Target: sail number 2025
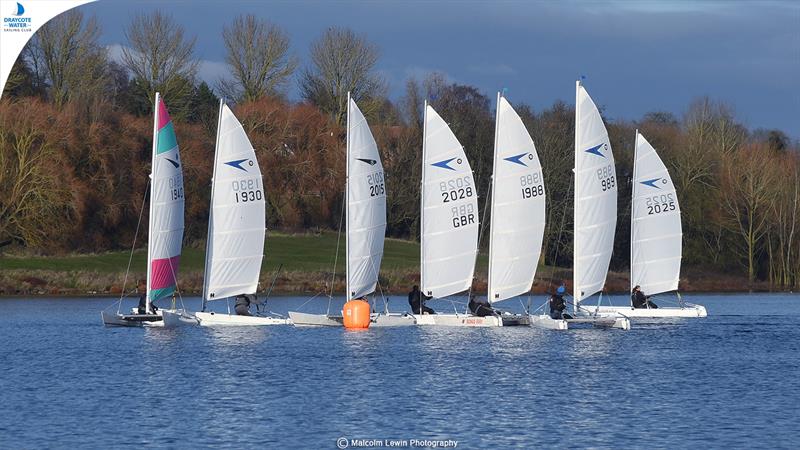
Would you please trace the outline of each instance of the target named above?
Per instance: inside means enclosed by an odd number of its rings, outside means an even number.
[[[244,203],[248,202],[259,201],[263,199],[263,195],[261,187],[261,179],[245,179],[243,180],[234,180],[231,185],[235,195],[235,199],[237,203]]]
[[[672,193],[665,194],[657,195],[646,198],[646,204],[648,212],[648,215],[652,215],[676,210],[676,204]]]

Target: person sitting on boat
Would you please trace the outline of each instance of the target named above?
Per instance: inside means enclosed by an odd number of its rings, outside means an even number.
[[[492,316],[498,314],[496,310],[494,310],[487,300],[478,300],[474,294],[470,294],[470,299],[468,305],[470,312],[476,316],[481,317]]]
[[[432,297],[423,294],[420,290],[418,285],[414,285],[411,291],[408,295],[408,302],[412,309],[412,314],[435,314],[435,311],[431,308],[426,306],[424,303]]]
[[[566,303],[563,297],[566,291],[565,286],[562,285],[557,288],[556,292],[551,295],[549,299],[550,317],[555,320],[559,320],[569,318],[568,316],[563,313],[566,308]]]
[[[631,295],[632,305],[634,308],[641,309],[648,308],[657,309],[658,307],[655,303],[650,300],[650,297],[645,295],[641,290],[640,286],[636,285],[633,289]]]
[[[252,301],[250,300],[255,299],[255,296],[250,294],[244,294],[236,297],[235,306],[235,311],[237,315],[247,316],[251,316],[249,308]]]

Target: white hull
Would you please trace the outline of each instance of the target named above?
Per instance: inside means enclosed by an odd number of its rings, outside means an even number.
[[[688,305],[684,307],[670,307],[648,308],[634,308],[627,306],[598,306],[598,312],[602,314],[615,313],[623,314],[629,318],[696,318],[707,317],[707,312],[704,306],[700,305]],[[596,308],[589,308],[593,310]]]
[[[298,326],[343,326],[343,316],[329,316],[325,314],[312,314],[297,312],[289,312],[288,314],[293,325]]]
[[[417,318],[412,315],[404,313],[381,313],[379,314],[371,314],[371,320],[370,327],[385,327],[408,326],[412,326],[417,325]]]
[[[291,325],[291,319],[285,318],[257,316],[250,316],[234,315],[222,313],[208,312],[196,312],[195,316],[201,326],[259,326],[282,325]]]
[[[630,321],[627,317],[606,315],[598,316],[586,316],[569,319],[553,319],[548,315],[535,315],[530,317],[530,325],[538,328],[554,330],[568,330],[571,325],[589,325],[602,328],[615,328],[625,330],[630,330]]]
[[[498,316],[491,316],[481,317],[465,314],[424,314],[416,316],[418,325],[427,326],[473,327],[498,327],[503,326],[503,322]]]
[[[185,325],[196,325],[197,321],[194,317],[182,310],[167,310],[161,309],[155,314],[138,314],[134,308],[131,314],[112,313],[102,310],[101,315],[104,325],[109,326],[142,327],[151,327],[172,328]]]

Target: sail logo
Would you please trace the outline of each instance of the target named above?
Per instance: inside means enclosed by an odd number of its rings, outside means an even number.
[[[432,164],[432,166],[434,166],[438,167],[455,171],[456,169],[450,166],[449,164],[455,160],[458,165],[462,164],[463,160],[460,158],[451,158],[449,159],[443,160]]]
[[[601,157],[606,157],[600,150],[601,146],[604,150],[608,150],[608,145],[604,143],[602,143],[597,145],[586,150],[585,151],[586,153],[590,153]]]
[[[31,17],[22,17],[25,13],[25,8],[21,3],[17,2],[11,12],[11,17],[7,16],[3,18],[3,31],[8,32],[31,32],[32,30]]]
[[[357,158],[356,158],[357,160],[365,163],[371,166],[373,166],[377,164],[377,161],[373,159]]]
[[[178,162],[173,160],[169,158],[165,158],[166,160],[167,161],[173,165],[176,169],[179,167],[179,163]]]
[[[504,160],[527,167],[527,165],[523,159],[524,158],[530,161],[534,160],[533,159],[533,154],[528,152],[504,158]]]
[[[241,165],[246,162],[248,167],[252,167],[254,166],[254,162],[250,159],[241,159],[239,160],[230,161],[223,163],[225,164],[235,168],[243,171],[248,172],[246,168]]]
[[[658,183],[665,184],[667,184],[667,180],[664,178],[655,178],[649,180],[641,181],[640,183],[644,185],[658,189],[662,188],[656,184]]]

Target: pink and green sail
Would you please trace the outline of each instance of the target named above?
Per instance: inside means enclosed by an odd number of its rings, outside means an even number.
[[[150,302],[171,296],[176,290],[184,226],[184,194],[180,155],[173,125],[163,100],[157,93],[157,105],[155,117],[155,124],[150,212],[148,295]]]

